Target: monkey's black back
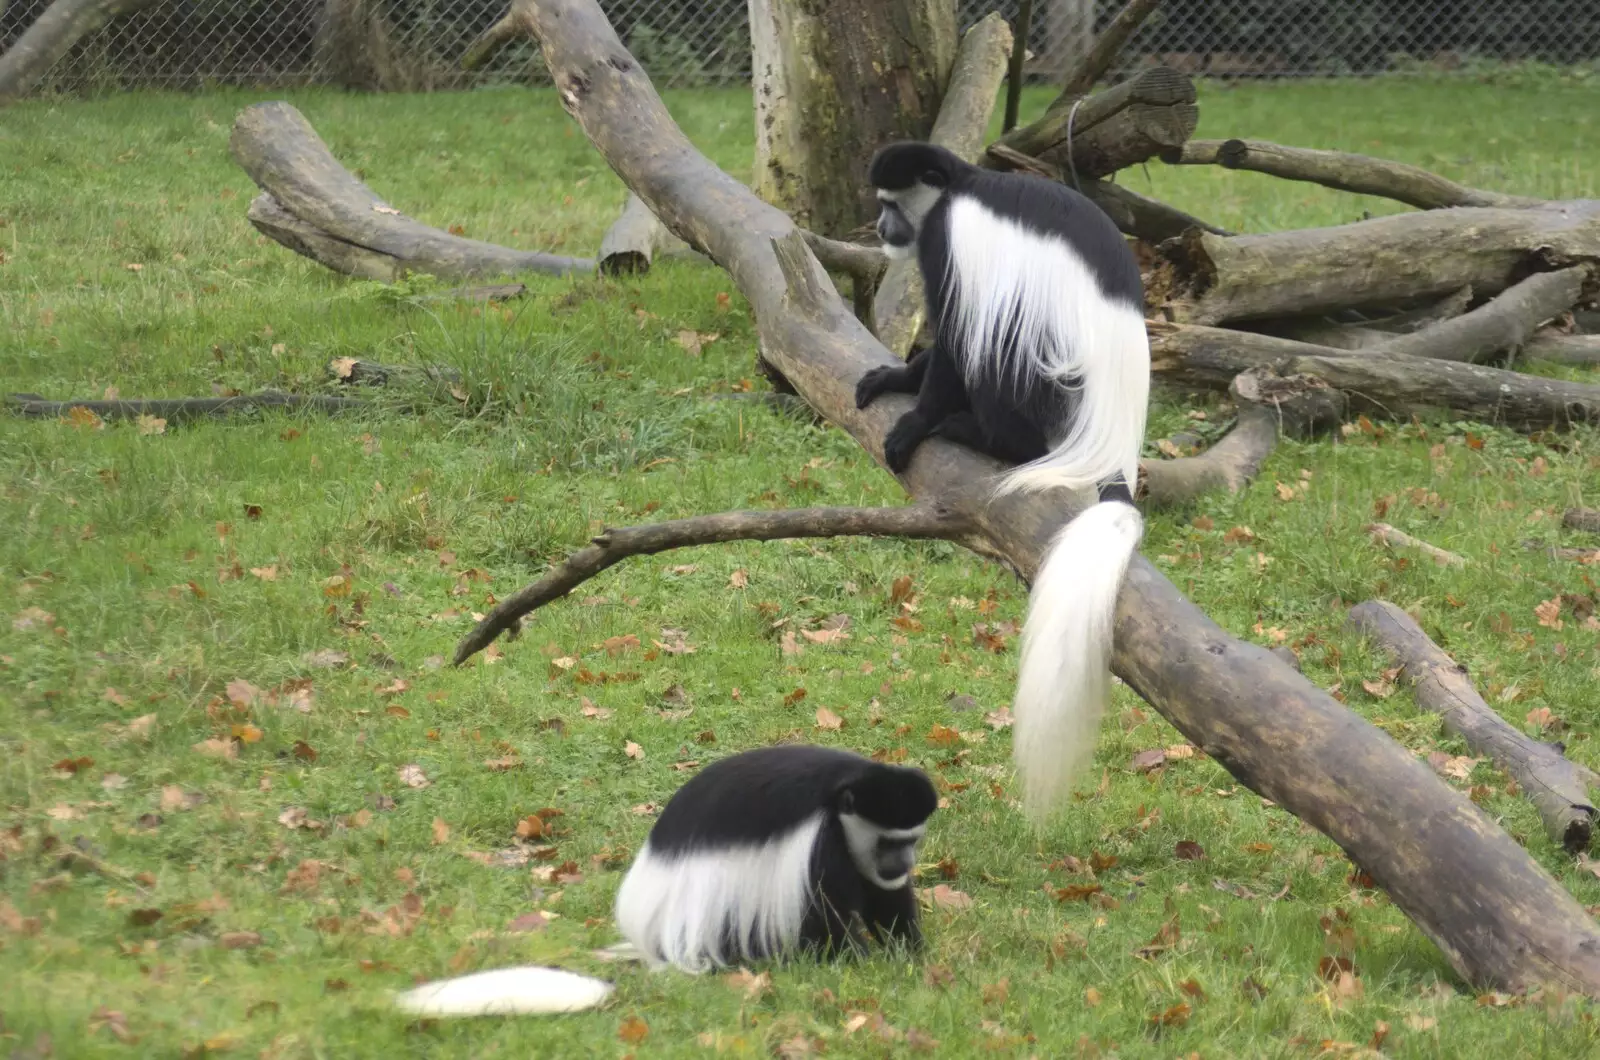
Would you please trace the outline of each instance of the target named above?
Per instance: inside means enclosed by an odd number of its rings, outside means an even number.
[[[918,771],[881,764],[849,751],[805,745],[781,745],[737,753],[701,769],[672,796],[649,834],[650,845],[659,855],[738,844],[758,844],[790,831],[821,810],[832,810],[838,791],[847,784],[868,795],[871,819],[888,828],[914,827],[930,816],[936,805],[936,795],[925,777],[918,783],[908,782]]]

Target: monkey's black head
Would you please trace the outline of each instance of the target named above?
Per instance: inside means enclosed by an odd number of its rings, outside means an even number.
[[[920,770],[875,763],[839,788],[834,806],[857,870],[874,885],[889,891],[906,885],[916,858],[916,847],[925,832],[926,822],[937,807],[937,793],[926,775]]]
[[[876,189],[881,206],[877,227],[888,255],[893,258],[909,256],[922,228],[923,221],[950,185],[966,167],[966,163],[950,151],[932,144],[917,142],[888,144],[877,151],[869,167],[869,181]]]

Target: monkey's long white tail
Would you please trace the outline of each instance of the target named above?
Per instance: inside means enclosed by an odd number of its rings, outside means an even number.
[[[1018,684],[1014,699],[1013,757],[1020,777],[1025,811],[1038,821],[1063,801],[1077,772],[1092,756],[1109,692],[1109,671],[1114,613],[1123,577],[1142,536],[1143,521],[1135,507],[1119,500],[1096,503],[1064,527],[1051,542],[1034,582],[1021,644]]]
[[[612,993],[612,985],[603,981],[560,969],[534,966],[521,966],[491,970],[425,984],[399,995],[395,1002],[403,1011],[420,1016],[463,1016],[560,1013],[578,1011],[598,1006]]]

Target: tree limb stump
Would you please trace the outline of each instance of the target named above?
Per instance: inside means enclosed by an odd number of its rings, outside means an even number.
[[[686,547],[746,540],[766,541],[783,539],[847,536],[883,536],[961,540],[969,525],[958,512],[934,504],[887,508],[818,508],[775,511],[737,511],[623,528],[608,528],[593,538],[589,546],[570,555],[557,569],[499,602],[458,644],[453,661],[457,666],[489,645],[503,632],[515,629],[522,617],[560,597],[623,559]]]
[[[1283,378],[1260,372],[1244,372],[1229,387],[1239,411],[1235,425],[1228,434],[1199,455],[1165,460],[1141,460],[1138,495],[1150,508],[1184,505],[1205,493],[1219,488],[1236,493],[1252,480],[1282,435],[1305,438],[1338,425],[1344,404],[1339,395],[1320,380],[1306,376]]]
[[[1565,511],[1563,515],[1563,525],[1568,528],[1591,533],[1600,533],[1600,509],[1573,508]]]
[[[453,235],[411,219],[383,201],[338,162],[308,122],[293,106],[283,102],[264,102],[245,108],[236,119],[229,145],[234,159],[274,201],[253,203],[250,219],[264,234],[333,268],[369,278],[381,278],[384,269],[417,271],[445,278],[466,278],[531,273],[559,274],[594,271],[594,261],[513,249]]]
[[[608,229],[602,240],[597,258],[599,271],[604,275],[643,274],[648,272],[655,254],[671,236],[637,195],[630,192],[620,215]]]
[[[1533,740],[1504,721],[1479,695],[1465,669],[1431,641],[1411,617],[1392,603],[1375,600],[1356,605],[1349,613],[1349,626],[1375,640],[1402,668],[1403,678],[1413,686],[1418,705],[1441,716],[1445,730],[1464,739],[1474,753],[1483,755],[1510,774],[1537,809],[1548,835],[1570,854],[1588,849],[1597,812],[1588,791],[1600,781],[1592,771],[1564,757],[1561,747]]]
[[[1504,831],[1391,738],[1345,708],[1263,647],[1238,641],[1217,627],[1148,562],[1135,556],[1123,586],[1115,622],[1114,671],[1196,744],[1243,783],[1333,838],[1443,952],[1460,976],[1479,986],[1515,991],[1550,981],[1600,997],[1600,931],[1584,909]],[[905,395],[887,395],[864,410],[854,408],[853,386],[866,369],[897,362],[833,294],[786,215],[762,202],[698,153],[677,128],[643,72],[618,39],[594,0],[533,0],[533,24],[562,101],[612,167],[667,226],[727,268],[753,308],[765,354],[811,405],[851,435],[881,463],[883,435],[912,402]],[[1026,576],[1035,570],[1047,544],[1079,506],[1058,492],[994,497],[997,463],[936,438],[919,447],[901,480],[912,496],[931,498],[972,522],[966,547],[983,546]],[[792,288],[776,247],[787,245],[811,277]]]
[[[1263,368],[1278,374],[1304,374],[1318,377],[1347,395],[1353,408],[1400,420],[1431,409],[1450,409],[1485,422],[1505,424],[1517,429],[1566,428],[1576,423],[1600,423],[1600,385],[1545,378],[1488,367],[1411,357],[1373,356],[1369,351],[1349,352],[1251,332],[1152,321],[1148,323],[1154,378],[1223,390],[1240,372]]]
[[[1450,361],[1477,362],[1495,354],[1521,348],[1542,325],[1566,312],[1580,299],[1589,274],[1587,266],[1579,265],[1560,270],[1535,274],[1510,287],[1477,309],[1391,339],[1372,349],[1375,353],[1421,357]]]
[[[1517,209],[1463,207],[1387,216],[1338,226],[1225,237],[1195,231],[1161,246],[1157,272],[1163,279],[1148,292],[1149,305],[1174,322],[1204,324],[1286,317],[1448,294],[1468,285],[1481,296],[1499,293],[1530,272],[1600,261],[1600,200],[1578,200]]]
[[[1170,165],[1219,165],[1225,168],[1252,171],[1292,180],[1314,183],[1338,190],[1387,198],[1425,210],[1463,206],[1516,208],[1544,204],[1547,200],[1515,196],[1465,187],[1429,171],[1407,164],[1359,154],[1284,146],[1274,143],[1236,138],[1224,140],[1192,140],[1160,156]]]
[[[992,12],[967,31],[960,44],[941,106],[928,139],[972,163],[979,156],[1012,44],[1012,30],[998,13]],[[873,299],[872,329],[882,343],[899,357],[906,356],[925,322],[925,298],[919,269],[914,258],[889,263]]]

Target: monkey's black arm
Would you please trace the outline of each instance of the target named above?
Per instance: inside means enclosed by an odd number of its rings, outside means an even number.
[[[880,395],[887,392],[904,393],[916,393],[920,390],[928,365],[929,350],[925,349],[912,355],[904,365],[875,367],[864,373],[858,382],[855,393],[856,408],[865,409]]]
[[[896,474],[904,472],[915,450],[935,429],[951,416],[971,407],[960,368],[951,353],[941,344],[937,342],[920,356],[926,364],[916,406],[901,417],[884,438],[885,464]]]
[[[898,942],[914,953],[922,950],[924,939],[920,928],[914,887],[909,884],[890,892],[873,887],[866,888],[866,918],[873,933],[880,943]]]

